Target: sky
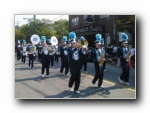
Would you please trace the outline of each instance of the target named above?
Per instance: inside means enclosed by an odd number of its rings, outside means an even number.
[[[20,26],[24,24],[27,24],[28,23],[27,19],[29,19],[33,18],[35,16],[33,15],[15,15],[15,25],[19,25]],[[61,19],[67,19],[67,21],[69,17],[67,16],[69,15],[36,15],[36,18],[41,20],[41,19],[45,18],[43,19],[48,19],[54,21]],[[24,19],[25,17],[26,19]]]

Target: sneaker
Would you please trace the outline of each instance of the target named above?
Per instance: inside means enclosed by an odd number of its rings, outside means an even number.
[[[100,86],[97,87],[99,88],[104,88],[104,86],[102,85]]]
[[[123,82],[120,78],[119,76],[118,79],[121,84],[122,82],[123,84]]]
[[[69,91],[73,92],[73,88],[69,88]]]
[[[96,87],[96,84],[92,83],[92,87]]]
[[[80,91],[78,90],[76,91],[75,92],[75,93],[80,94]]]
[[[124,82],[124,84],[129,85],[130,85],[129,82]]]
[[[43,75],[42,73],[42,77],[45,77],[44,73]]]
[[[64,77],[68,77],[68,74],[65,74]]]
[[[46,75],[47,78],[51,77],[49,76],[51,75]]]

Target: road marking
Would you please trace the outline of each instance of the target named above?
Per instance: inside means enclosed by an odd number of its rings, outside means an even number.
[[[115,85],[120,86],[126,88],[131,91],[135,91],[135,89],[133,87],[125,85],[126,84],[122,84],[108,80],[104,79],[103,81],[112,85]],[[81,73],[81,74],[90,78],[95,78],[93,76],[89,74]]]

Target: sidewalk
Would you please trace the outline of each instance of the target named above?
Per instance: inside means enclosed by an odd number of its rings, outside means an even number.
[[[57,62],[52,70],[50,67],[50,77],[48,78],[42,78],[41,75],[41,64],[39,63],[34,63],[35,67],[34,69],[28,68],[27,62],[26,64],[16,62],[15,67],[15,98],[20,99],[68,99],[72,98],[83,99],[136,99],[136,91],[133,89],[127,86],[117,83],[110,81],[104,79],[103,86],[105,87],[100,89],[96,87],[95,88],[91,86],[91,81],[92,83],[93,76],[86,74],[81,73],[81,81],[79,89],[80,90],[80,94],[77,94],[73,92],[69,91],[68,84],[69,80],[69,76],[68,78],[64,77],[64,75],[59,73],[60,67],[59,69],[60,65],[59,62],[57,65]]]

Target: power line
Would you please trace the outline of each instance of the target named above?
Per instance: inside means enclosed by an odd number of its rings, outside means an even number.
[[[62,15],[53,19],[51,19],[52,21],[57,19],[65,15]]]

